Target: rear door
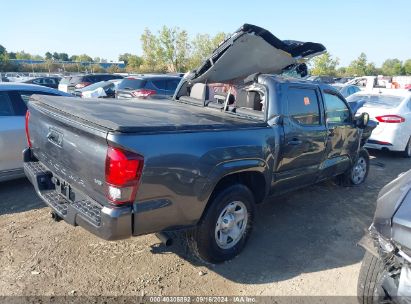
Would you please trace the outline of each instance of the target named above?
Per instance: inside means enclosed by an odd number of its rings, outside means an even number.
[[[358,150],[360,137],[358,128],[355,125],[352,113],[347,102],[339,95],[336,92],[325,90],[323,94],[325,108],[326,122],[328,130],[327,135],[327,160],[328,164],[327,167],[332,175],[344,172],[350,166],[350,157],[355,156]]]
[[[320,165],[324,159],[326,139],[327,134],[323,114],[323,109],[318,88],[314,85],[291,85],[285,85],[284,91],[287,95],[283,100],[285,114],[283,121],[284,137],[282,147],[280,153],[280,164],[275,174],[278,181],[276,188],[277,191],[287,190],[300,187],[316,181]]]

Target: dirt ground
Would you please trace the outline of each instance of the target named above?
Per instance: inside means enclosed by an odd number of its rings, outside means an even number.
[[[363,250],[355,245],[371,222],[375,207],[376,198],[380,189],[400,173],[411,168],[411,161],[389,153],[373,152],[370,173],[366,183],[358,187],[350,188],[339,187],[332,182],[323,183],[259,206],[255,228],[243,253],[232,261],[217,266],[204,266],[195,261],[188,252],[183,242],[177,239],[171,247],[162,246],[154,235],[149,235],[116,242],[103,241],[79,227],[73,227],[63,222],[54,222],[50,216],[50,209],[43,204],[25,179],[0,184],[0,295],[105,295],[109,296],[126,295],[290,295],[356,295],[356,286]]]

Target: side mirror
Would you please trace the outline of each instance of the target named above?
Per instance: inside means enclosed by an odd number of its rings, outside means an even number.
[[[369,114],[367,113],[363,113],[360,115],[355,117],[356,126],[359,128],[364,129],[368,125],[369,119]]]

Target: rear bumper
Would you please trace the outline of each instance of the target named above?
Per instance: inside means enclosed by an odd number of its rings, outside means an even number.
[[[74,197],[82,197],[73,201],[69,199],[70,195],[63,195],[64,192],[77,191],[72,189],[68,185],[64,185],[64,191],[62,191],[62,184],[58,185],[56,183],[59,179],[40,162],[32,159],[30,149],[23,150],[24,162],[24,173],[33,185],[37,193],[44,202],[56,213],[69,224],[76,226],[80,226],[99,237],[106,240],[115,240],[127,238],[132,236],[132,218],[133,214],[131,206],[122,207],[118,208],[114,207],[106,207],[99,204],[91,199],[77,193]]]

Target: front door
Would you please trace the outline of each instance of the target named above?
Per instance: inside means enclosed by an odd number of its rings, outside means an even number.
[[[326,150],[326,159],[324,163],[323,174],[326,175],[335,175],[344,172],[350,165],[352,156],[356,156],[359,148],[359,142],[361,137],[359,133],[360,131],[355,125],[351,111],[346,101],[335,92],[326,90],[323,95],[324,99],[326,120],[328,131]]]

